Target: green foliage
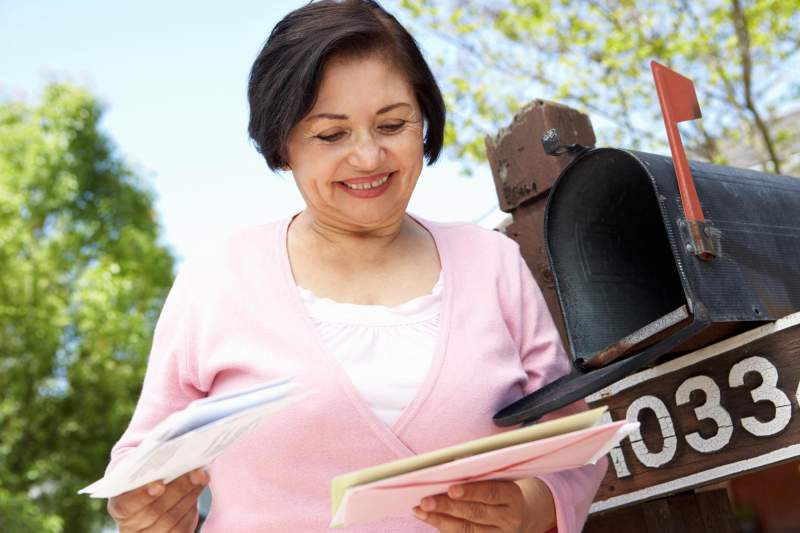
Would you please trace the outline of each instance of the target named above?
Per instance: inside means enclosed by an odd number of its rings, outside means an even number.
[[[10,493],[0,487],[0,531],[7,533],[27,533],[31,532],[52,533],[62,533],[63,529],[63,522],[59,516],[43,514],[40,508],[23,495]]]
[[[47,85],[38,106],[11,100],[0,105],[0,391],[0,531],[15,531],[5,521],[21,531],[96,531],[105,520],[105,502],[77,495],[75,491],[102,475],[111,445],[122,433],[131,415],[140,388],[154,323],[172,278],[173,260],[169,251],[157,243],[159,227],[154,215],[152,194],[116,154],[110,140],[97,128],[103,109],[87,91],[64,83]]]
[[[479,140],[510,122],[511,113],[527,101],[540,98],[558,101],[589,113],[598,132],[600,143],[663,151],[666,141],[649,66],[651,58],[673,68],[694,80],[705,119],[681,129],[695,154],[716,161],[724,161],[734,134],[740,133],[743,143],[760,154],[770,170],[779,170],[784,157],[780,149],[789,145],[788,136],[796,136],[798,132],[777,131],[770,118],[800,94],[800,0],[668,0],[660,2],[640,0],[583,1],[509,0],[404,0],[394,5],[410,17],[412,29],[419,35],[430,34],[441,42],[438,73],[447,97],[452,128],[447,141],[456,154],[478,160],[485,159]]]

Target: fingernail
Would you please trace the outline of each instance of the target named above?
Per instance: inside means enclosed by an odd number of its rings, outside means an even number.
[[[430,498],[426,498],[422,500],[421,505],[422,509],[426,511],[430,511],[434,510],[436,505],[434,500]]]
[[[163,492],[164,488],[160,483],[153,483],[148,487],[147,492],[149,495],[154,497],[159,495]]]
[[[428,516],[428,514],[424,511],[417,507],[413,509],[413,513],[416,518],[422,520],[426,520]]]
[[[202,485],[205,480],[205,473],[200,470],[196,470],[190,473],[190,480],[192,484],[197,485]]]
[[[459,485],[455,485],[450,487],[448,492],[451,497],[458,498],[462,497],[464,495],[464,491],[463,487]]]

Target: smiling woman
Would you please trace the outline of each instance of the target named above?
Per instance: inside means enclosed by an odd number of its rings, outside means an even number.
[[[123,531],[190,531],[196,520],[194,504],[201,488],[210,482],[214,502],[203,531],[320,531],[330,522],[327,486],[339,474],[499,432],[490,419],[493,412],[564,374],[570,368],[544,301],[514,242],[500,234],[466,224],[435,224],[405,212],[424,165],[436,161],[443,142],[445,111],[440,91],[412,36],[376,2],[322,0],[291,12],[275,27],[252,68],[248,92],[251,109],[249,133],[271,169],[290,169],[307,206],[293,217],[240,232],[221,243],[215,256],[185,263],[159,319],[141,398],[131,425],[115,447],[111,467],[140,442],[144,434],[165,417],[199,397],[214,396],[290,374],[317,394],[282,411],[244,438],[204,472],[193,472],[166,485],[157,482],[111,499],[108,510]],[[559,531],[579,531],[605,469],[604,463],[525,480],[467,483],[425,500],[403,517],[388,517],[367,531],[471,531],[536,532],[556,526]]]
[[[287,163],[310,210],[318,221],[327,224],[343,224],[364,230],[399,223],[402,219],[422,168],[423,150],[423,118],[413,91],[405,76],[378,54],[369,57],[333,60],[324,69],[317,99],[309,114],[292,129],[286,146]]]

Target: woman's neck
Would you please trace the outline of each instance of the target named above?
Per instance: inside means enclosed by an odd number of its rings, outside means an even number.
[[[370,228],[347,227],[326,221],[316,217],[307,210],[300,213],[292,222],[290,229],[296,239],[298,244],[302,243],[306,249],[313,250],[325,256],[345,261],[352,260],[374,261],[391,255],[410,238],[414,237],[416,224],[405,215],[398,220]]]
[[[426,229],[406,215],[400,223],[369,231],[347,231],[340,227],[321,224],[312,224],[313,220],[301,213],[297,216],[289,227],[288,244],[289,259],[295,282],[320,297],[327,297],[339,302],[372,305],[397,305],[424,294],[429,294],[439,276],[441,267],[435,243]]]

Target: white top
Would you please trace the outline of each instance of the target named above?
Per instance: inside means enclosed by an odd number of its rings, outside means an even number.
[[[342,365],[356,389],[363,397],[376,415],[388,426],[392,425],[415,396],[427,373],[433,358],[439,328],[441,295],[443,284],[441,274],[430,294],[418,297],[394,307],[340,303],[328,298],[318,298],[310,291],[298,285],[298,290],[324,345]]]

